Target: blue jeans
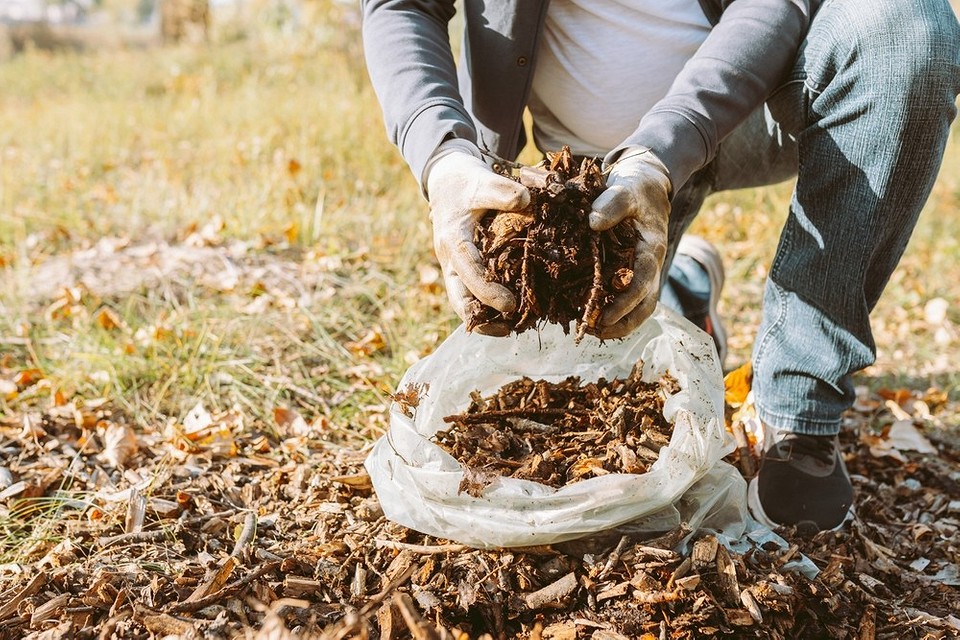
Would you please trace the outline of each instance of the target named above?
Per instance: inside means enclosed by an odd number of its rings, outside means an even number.
[[[839,431],[841,415],[855,399],[851,375],[874,362],[876,352],[868,317],[902,255],[937,174],[960,92],[960,26],[947,0],[826,0],[814,17],[790,77],[753,115],[722,143],[715,160],[692,177],[674,197],[670,226],[670,262],[677,242],[699,210],[706,196],[719,191],[765,185],[796,177],[796,186],[765,289],[763,317],[753,349],[754,389],[760,420],[778,429],[816,435],[832,435]],[[663,291],[665,303],[677,298],[674,292]]]

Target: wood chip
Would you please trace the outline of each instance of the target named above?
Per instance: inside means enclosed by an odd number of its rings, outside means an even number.
[[[533,610],[539,609],[549,604],[557,602],[569,595],[575,590],[578,584],[576,573],[570,572],[558,580],[537,591],[524,595],[524,601],[528,609]]]
[[[23,589],[0,607],[0,621],[6,620],[15,614],[21,602],[25,599],[37,593],[46,585],[49,575],[47,572],[42,572],[35,575]]]
[[[196,631],[195,626],[189,622],[171,615],[162,613],[154,615],[144,615],[143,620],[144,626],[153,634],[157,637],[163,638],[171,636],[180,637],[191,637]]]
[[[728,550],[722,544],[717,548],[716,562],[718,577],[724,597],[727,604],[735,606],[740,604],[740,588],[735,565]]]
[[[719,543],[716,537],[712,535],[708,535],[696,541],[693,546],[691,554],[691,560],[695,570],[700,570],[706,567],[713,565],[717,554]]]
[[[629,582],[623,582],[607,588],[597,594],[596,598],[598,603],[608,599],[625,595],[629,592],[632,586]]]
[[[70,598],[70,594],[64,593],[52,598],[34,610],[30,617],[30,623],[32,627],[54,618],[62,617],[64,608],[65,608]]]
[[[210,573],[205,581],[198,586],[184,602],[190,603],[198,601],[207,596],[218,591],[227,583],[238,563],[235,557],[229,555],[220,565],[217,570]]]
[[[861,617],[858,629],[858,640],[875,640],[876,634],[876,607],[872,604],[868,604]]]
[[[744,589],[740,595],[741,602],[746,609],[758,624],[763,624],[763,619],[762,612],[759,604],[750,589]]]
[[[293,597],[309,596],[317,594],[321,589],[323,585],[321,581],[310,579],[305,577],[288,575],[284,578],[283,587],[283,592],[286,596]]]

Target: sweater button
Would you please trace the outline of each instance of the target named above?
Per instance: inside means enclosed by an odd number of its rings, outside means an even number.
[[[517,65],[521,67],[526,66],[528,62],[528,58],[525,56],[520,56],[517,60]]]

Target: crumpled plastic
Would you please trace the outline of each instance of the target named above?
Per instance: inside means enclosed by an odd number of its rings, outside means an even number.
[[[517,547],[557,543],[616,528],[636,533],[664,533],[684,523],[692,530],[710,529],[732,540],[743,536],[748,522],[745,483],[734,468],[720,460],[736,446],[724,426],[722,374],[711,337],[678,315],[662,306],[625,340],[603,342],[588,336],[578,345],[555,324],[505,339],[466,333],[461,325],[435,352],[411,366],[397,387],[402,391],[410,385],[428,385],[411,419],[396,402],[391,409],[389,432],[374,445],[365,464],[385,515],[393,521],[423,533],[480,548]],[[611,474],[582,480],[557,489],[533,481],[504,477],[496,478],[477,498],[459,490],[464,471],[459,462],[430,440],[436,432],[448,428],[442,417],[466,410],[473,390],[485,395],[522,376],[556,382],[574,374],[584,382],[627,376],[641,360],[644,381],[655,381],[668,372],[677,380],[681,390],[666,400],[663,414],[675,426],[669,443],[645,474]]]

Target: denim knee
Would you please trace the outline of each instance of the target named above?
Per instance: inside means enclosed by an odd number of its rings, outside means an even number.
[[[813,80],[813,84],[827,83],[835,76],[850,76],[851,87],[868,80],[871,92],[889,92],[906,97],[912,105],[921,106],[929,99],[947,99],[952,103],[960,89],[960,24],[947,0],[914,0],[910,2],[892,2],[888,0],[827,0],[814,17],[808,37],[808,46],[805,52],[810,67],[821,67],[807,80]],[[867,76],[855,81],[856,75]]]

